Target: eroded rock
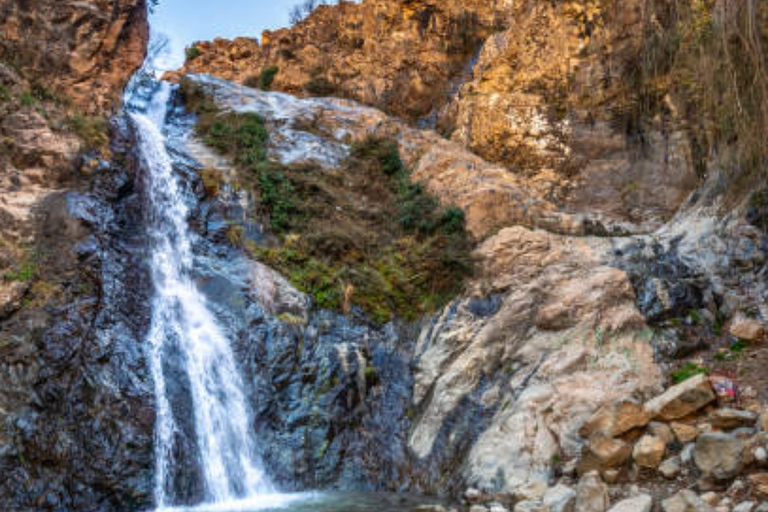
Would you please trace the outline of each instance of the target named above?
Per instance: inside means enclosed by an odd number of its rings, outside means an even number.
[[[697,411],[716,399],[706,375],[697,375],[669,389],[661,395],[647,402],[645,406],[651,416],[666,421],[678,419]]]

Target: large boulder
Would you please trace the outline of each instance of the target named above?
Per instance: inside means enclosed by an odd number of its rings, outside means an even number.
[[[581,428],[579,432],[581,436],[586,438],[597,432],[601,432],[611,437],[617,437],[635,428],[644,427],[650,421],[650,417],[643,405],[633,400],[627,399],[605,405],[599,408]]]
[[[646,409],[652,417],[667,421],[678,419],[697,411],[706,405],[715,400],[715,395],[706,375],[697,375],[669,389],[661,395],[646,403]]]
[[[743,442],[735,435],[720,433],[704,433],[697,438],[694,459],[696,466],[701,472],[703,476],[721,480],[732,478],[741,471],[743,464]]]

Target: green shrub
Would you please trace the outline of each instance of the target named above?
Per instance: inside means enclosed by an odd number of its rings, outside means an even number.
[[[323,69],[317,68],[311,72],[309,80],[304,84],[304,90],[311,95],[321,97],[338,95],[338,86],[323,75]]]
[[[458,208],[445,208],[420,185],[412,182],[410,172],[402,161],[395,140],[368,139],[353,146],[349,160],[336,170],[328,171],[311,166],[287,166],[268,159],[266,149],[269,135],[263,120],[256,114],[220,113],[201,90],[189,84],[182,84],[182,91],[190,107],[198,113],[197,132],[202,140],[235,162],[240,185],[252,189],[258,198],[258,214],[268,220],[272,232],[279,236],[281,243],[278,247],[259,247],[238,237],[238,245],[243,244],[254,257],[282,273],[299,289],[311,296],[318,308],[347,312],[351,305],[360,306],[375,323],[385,323],[395,316],[410,320],[441,307],[462,288],[465,277],[471,273],[470,244],[464,225],[464,213]]]
[[[193,46],[187,48],[186,51],[186,58],[188,61],[192,61],[199,57],[202,53],[200,49],[195,45],[191,45]]]
[[[21,104],[24,106],[29,107],[34,105],[37,103],[37,99],[35,97],[31,92],[27,91],[26,91],[22,94],[21,99]]]
[[[264,91],[269,91],[276,75],[278,74],[279,68],[274,66],[262,70],[258,78],[258,88]]]
[[[10,89],[4,84],[0,83],[0,101],[9,101],[11,97]]]
[[[30,282],[35,279],[38,273],[38,266],[36,261],[33,257],[28,257],[16,268],[7,272],[3,275],[4,279],[11,281],[26,282]]]

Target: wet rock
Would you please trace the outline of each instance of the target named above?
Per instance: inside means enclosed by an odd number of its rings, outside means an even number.
[[[757,414],[749,411],[727,408],[720,408],[712,412],[709,416],[709,421],[714,428],[725,430],[731,430],[744,427],[753,427],[758,419]]]
[[[597,472],[592,472],[585,475],[580,479],[576,489],[576,504],[575,509],[580,512],[606,512],[609,502],[608,489]]]
[[[634,447],[633,456],[636,464],[640,467],[652,469],[657,468],[663,459],[666,452],[666,444],[661,438],[651,435],[643,435]]]
[[[613,506],[609,510],[609,512],[650,512],[653,505],[653,500],[651,496],[647,495],[642,495],[623,500]]]
[[[658,470],[665,478],[669,479],[673,479],[680,475],[681,471],[681,462],[680,457],[676,456],[667,459],[660,464]]]
[[[662,501],[662,510],[665,512],[716,512],[713,508],[702,500],[695,492],[688,490],[683,490],[668,499]]]
[[[647,425],[650,420],[649,414],[641,403],[631,400],[623,400],[618,402],[607,404],[598,409],[588,421],[580,428],[579,433],[581,436],[587,438],[598,431],[612,437],[617,437],[633,429]]]
[[[645,406],[651,416],[666,421],[682,418],[700,409],[716,399],[706,375],[697,375],[669,389],[663,394],[646,403]]]
[[[755,507],[755,502],[746,501],[738,504],[733,508],[733,512],[753,512],[753,511]]]
[[[694,460],[697,467],[705,477],[710,477],[720,480],[732,478],[740,472],[743,464],[743,442],[734,435],[718,433],[706,433],[699,436],[696,442],[696,449],[694,455]]]

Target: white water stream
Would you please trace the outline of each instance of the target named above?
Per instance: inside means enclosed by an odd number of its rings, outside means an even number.
[[[155,439],[155,503],[160,510],[175,505],[172,487],[174,441],[179,430],[168,392],[164,362],[173,353],[180,357],[188,382],[198,452],[197,457],[205,487],[206,502],[215,510],[239,510],[243,503],[277,505],[280,501],[266,475],[256,454],[243,380],[228,339],[191,276],[193,261],[191,235],[188,223],[189,211],[180,182],[172,167],[163,132],[171,85],[162,82],[145,112],[134,112],[130,116],[135,129],[148,197],[148,231],[151,247],[151,267],[154,290],[151,325],[148,337],[151,370],[155,385],[157,417]]]

